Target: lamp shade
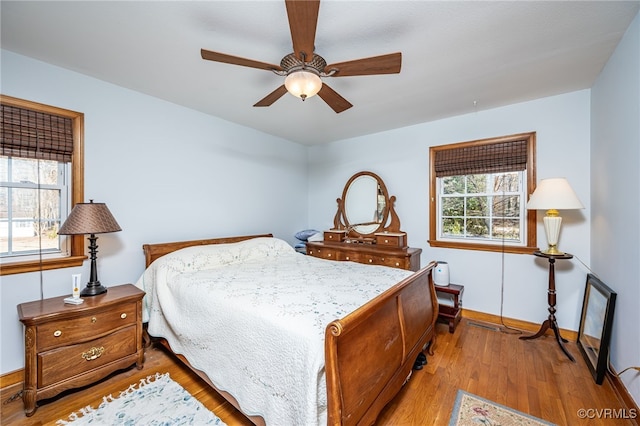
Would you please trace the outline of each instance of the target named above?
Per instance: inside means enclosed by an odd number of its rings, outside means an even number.
[[[290,73],[285,79],[285,86],[288,92],[295,96],[304,100],[317,94],[322,86],[322,81],[316,73],[304,70],[300,70]]]
[[[107,207],[105,203],[95,203],[91,199],[89,203],[79,203],[75,205],[70,214],[57,233],[63,235],[90,234],[97,234],[121,231],[121,228]]]
[[[558,210],[583,209],[584,207],[571,187],[565,178],[548,178],[540,181],[535,191],[531,196],[527,206],[527,210],[546,210],[546,214],[543,220],[546,237],[549,247],[543,253],[554,255],[559,255],[564,253],[557,249],[562,219],[559,214]]]
[[[565,178],[548,178],[540,181],[526,206],[527,210],[559,210],[580,209],[584,208],[573,189]]]

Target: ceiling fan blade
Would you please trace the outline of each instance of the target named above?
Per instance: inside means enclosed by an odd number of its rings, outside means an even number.
[[[299,52],[304,52],[306,56],[306,61],[311,61],[315,47],[315,36],[317,24],[320,0],[285,0],[293,46],[293,52],[298,59],[303,59]]]
[[[332,89],[324,82],[318,94],[336,113],[340,113],[352,107],[353,105]]]
[[[264,107],[272,105],[274,102],[284,95],[287,91],[286,86],[282,85],[276,89],[254,105],[252,106],[257,107]]]
[[[211,51],[203,49],[201,49],[201,55],[203,59],[208,60],[236,65],[244,66],[252,68],[262,69],[270,71],[275,69],[276,70],[282,70],[282,68],[278,65],[271,64],[253,60],[230,55]]]
[[[338,71],[331,76],[335,77],[386,74],[399,73],[401,68],[402,54],[399,52],[395,53],[372,57],[348,61],[327,65],[324,71],[328,74],[333,68]]]

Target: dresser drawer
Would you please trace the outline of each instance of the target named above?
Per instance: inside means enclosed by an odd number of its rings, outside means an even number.
[[[133,325],[108,336],[87,342],[47,351],[38,354],[38,389],[88,371],[135,353],[137,349],[136,334],[136,326]]]
[[[407,269],[407,259],[393,256],[390,256],[365,254],[360,256],[359,262],[367,264],[388,266],[398,268]]]
[[[37,326],[37,351],[43,351],[57,347],[90,339],[120,327],[135,324],[137,321],[137,303],[128,303],[105,311],[92,313],[81,317],[64,320],[54,321]]]
[[[309,255],[320,258],[330,260],[344,260],[344,253],[329,248],[325,248],[319,249],[315,248],[308,251]]]
[[[364,258],[362,254],[358,252],[348,252],[343,254],[343,258],[340,260],[351,261],[351,262],[364,263],[361,259]]]
[[[406,233],[390,233],[384,232],[386,233],[376,233],[375,236],[376,240],[376,244],[381,246],[396,247],[401,248],[406,247]]]
[[[382,259],[380,264],[382,265],[389,266],[397,268],[406,269],[410,269],[409,267],[409,263],[408,259],[403,257],[403,258],[394,257],[390,256],[391,257],[386,257]]]

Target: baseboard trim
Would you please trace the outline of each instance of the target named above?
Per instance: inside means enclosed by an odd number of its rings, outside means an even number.
[[[19,383],[23,383],[24,379],[24,369],[20,369],[15,371],[4,374],[0,376],[0,388],[4,389],[5,388]]]
[[[618,375],[618,374],[609,364],[609,369],[606,373],[606,379],[610,382],[615,393],[619,400],[626,406],[629,411],[634,410],[633,412],[640,415],[640,409],[638,405],[635,401]],[[632,419],[630,420],[637,426],[638,424],[638,418]]]
[[[535,333],[539,330],[541,324],[537,324],[526,321],[516,319],[501,317],[496,315],[470,310],[463,308],[462,311],[462,317],[474,320],[496,324],[514,328],[527,332]],[[572,330],[560,329],[561,336],[571,341],[577,341],[577,332]],[[545,334],[553,335],[553,331],[550,328]]]

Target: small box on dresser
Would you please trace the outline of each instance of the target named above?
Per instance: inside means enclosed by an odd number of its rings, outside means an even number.
[[[347,232],[346,230],[327,230],[323,232],[324,241],[329,242],[341,242],[345,239]]]
[[[144,355],[142,340],[142,299],[145,293],[131,284],[109,287],[108,292],[97,296],[84,298],[84,303],[79,305],[64,304],[64,296],[24,303],[17,306],[20,321],[25,325],[25,360],[23,398],[26,416],[32,416],[39,400],[52,397],[66,390],[84,386],[95,382],[113,372],[135,364],[139,370],[143,367]]]
[[[383,246],[395,247],[399,248],[403,248],[407,247],[407,241],[405,232],[383,232],[379,233],[375,233],[376,244]]]

